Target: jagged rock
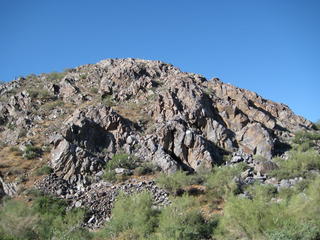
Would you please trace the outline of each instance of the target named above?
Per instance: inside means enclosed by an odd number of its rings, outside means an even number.
[[[255,164],[254,170],[258,173],[262,174],[263,175],[267,174],[273,170],[277,169],[279,168],[277,164],[272,161],[268,160],[269,161],[265,161],[259,162],[256,166]]]
[[[260,155],[269,159],[272,157],[272,153],[274,145],[271,137],[267,130],[260,124],[258,123],[252,123],[254,124],[249,124],[238,133],[237,138],[239,145],[244,152],[249,153]]]
[[[60,139],[62,140],[56,142],[56,146],[51,153],[52,156],[51,161],[51,165],[54,171],[57,175],[62,177],[67,180],[74,182],[78,181],[80,176],[89,175],[99,172],[104,164],[104,161],[89,152],[78,146],[69,142],[65,139]]]
[[[1,176],[0,177],[0,198],[6,195],[7,195],[11,197],[15,196],[17,193],[17,187],[16,183],[5,183]]]

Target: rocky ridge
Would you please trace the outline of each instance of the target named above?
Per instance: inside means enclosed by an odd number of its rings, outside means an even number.
[[[109,161],[115,154],[123,152],[139,158],[141,162],[151,162],[165,172],[170,173],[182,169],[191,172],[204,168],[209,169],[216,165],[224,164],[224,155],[234,154],[230,163],[245,162],[252,168],[242,175],[245,185],[256,180],[267,181],[267,171],[278,166],[271,161],[272,157],[282,155],[288,148],[288,141],[297,130],[310,130],[314,127],[311,122],[293,113],[288,106],[267,100],[253,92],[224,83],[216,78],[209,80],[198,74],[186,73],[171,65],[162,62],[136,59],[108,59],[95,64],[86,65],[71,69],[61,74],[45,74],[28,76],[0,86],[0,133],[3,145],[18,146],[21,150],[27,145],[41,146],[44,153],[51,148],[50,152],[43,158],[43,162],[48,161],[53,170],[51,175],[38,180],[37,186],[41,190],[70,200],[73,207],[87,206],[92,214],[86,222],[95,227],[109,217],[113,201],[120,190],[131,192],[144,190],[151,191],[155,198],[155,204],[168,204],[167,193],[157,188],[153,182],[144,181],[125,184],[121,186],[112,187],[103,181],[102,176]],[[260,155],[269,161],[259,164],[253,161],[253,155]],[[8,192],[6,185],[1,179],[0,192]],[[100,209],[101,201],[105,202],[104,209]]]

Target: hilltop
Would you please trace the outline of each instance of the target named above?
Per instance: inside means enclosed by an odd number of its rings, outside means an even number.
[[[234,196],[252,199],[246,187],[258,185],[274,187],[276,192],[294,187],[312,176],[319,174],[320,165],[319,154],[319,134],[315,125],[304,118],[295,114],[288,106],[265,99],[254,92],[226,84],[217,78],[209,79],[197,74],[183,72],[172,65],[161,62],[137,59],[108,59],[97,63],[82,66],[59,73],[54,73],[26,76],[0,86],[0,195],[33,202],[35,198],[30,192],[36,190],[47,196],[66,200],[67,209],[86,209],[81,229],[98,229],[110,219],[115,202],[120,192],[131,194],[142,192],[151,194],[152,205],[165,209],[179,203],[179,197],[182,193],[195,191],[207,204],[213,199],[219,205],[205,211],[208,218],[214,214],[222,214],[226,200],[225,191],[218,197],[208,197],[207,192],[214,193],[217,179],[227,177],[226,187],[235,190],[233,184],[237,186]],[[296,157],[297,153],[310,155],[311,166],[292,169],[296,175],[288,174],[285,162]],[[213,173],[230,169],[218,176]],[[172,180],[171,176],[180,176],[180,180]],[[179,182],[174,186],[169,184],[171,180]],[[246,235],[233,233],[237,237]]]

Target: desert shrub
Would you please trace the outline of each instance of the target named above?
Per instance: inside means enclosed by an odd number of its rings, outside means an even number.
[[[49,102],[45,103],[42,107],[42,109],[44,109],[46,111],[50,111],[58,107],[62,107],[64,106],[64,102],[61,100],[55,100],[57,101]]]
[[[124,175],[119,175],[119,176],[115,173],[115,169],[118,168],[123,168],[131,170],[135,168],[136,167],[139,160],[134,156],[124,153],[118,153],[113,156],[112,159],[107,162],[104,173],[103,178],[108,181],[112,182],[119,181],[123,181],[127,178],[124,173]]]
[[[39,236],[36,231],[35,226],[40,222],[37,216],[31,209],[27,207],[21,202],[13,200],[5,201],[0,209],[0,239],[25,240],[29,240],[38,239]]]
[[[81,239],[90,239],[91,237],[87,230],[81,227],[84,217],[85,213],[83,209],[75,209],[67,211],[68,204],[63,200],[55,198],[50,196],[41,195],[34,200],[33,208],[34,212],[38,214],[40,219],[40,224],[37,225],[37,230],[42,239],[72,239],[76,240]]]
[[[13,152],[15,156],[22,156],[23,152],[17,147],[15,146],[11,146],[9,150],[11,151],[9,152]]]
[[[110,222],[108,222],[104,228],[99,234],[102,237],[114,238],[122,234],[122,238],[126,235],[126,239],[141,239],[151,234],[154,230],[157,224],[157,211],[152,208],[152,196],[148,192],[143,192],[131,195],[120,194],[117,199],[114,207],[112,211],[112,217]]]
[[[292,142],[297,144],[301,144],[307,141],[316,140],[320,140],[320,134],[316,132],[309,132],[303,131],[299,131],[295,133],[295,137],[293,138]]]
[[[97,94],[99,91],[99,89],[95,87],[94,87],[90,89],[90,93],[93,94]]]
[[[107,181],[112,182],[116,182],[117,180],[116,172],[113,170],[105,170],[103,177],[103,179],[105,179]]]
[[[320,176],[312,181],[303,193],[296,191],[292,191],[290,198],[281,198],[281,201],[274,201],[270,197],[275,196],[272,188],[265,186],[256,186],[252,195],[252,199],[238,197],[230,195],[224,207],[224,214],[215,232],[214,237],[218,239],[282,239],[298,240],[302,239],[311,240],[317,240],[320,236],[320,209],[318,204],[320,200],[320,190],[319,192]]]
[[[47,165],[45,165],[35,170],[35,174],[36,176],[47,175],[53,172],[53,169]]]
[[[66,71],[62,72],[52,72],[48,74],[46,74],[46,77],[48,81],[52,82],[56,82],[60,81],[63,77],[65,77],[68,71],[67,69]]]
[[[43,99],[52,97],[52,96],[47,90],[43,89],[28,89],[28,92],[31,98],[38,99]]]
[[[181,171],[177,171],[177,172],[170,174],[162,173],[157,177],[156,182],[159,186],[165,189],[174,194],[176,194],[180,191],[185,187],[189,185],[191,185],[190,177],[188,176],[186,172]]]
[[[298,177],[300,176],[307,177],[310,175],[307,171],[314,170],[320,170],[320,156],[316,151],[311,150],[304,152],[294,151],[290,151],[288,160],[279,159],[275,159],[279,167],[279,169],[274,170],[268,175],[275,177],[279,179],[286,179]]]
[[[227,195],[231,193],[236,193],[239,191],[239,187],[235,180],[234,179],[239,176],[240,176],[241,172],[245,169],[245,166],[239,164],[236,166],[232,166],[216,167],[214,168],[212,173],[208,176],[206,181],[206,185],[208,189],[208,193],[213,201],[226,198]]]
[[[296,132],[294,137],[292,140],[293,144],[294,143],[293,147],[295,150],[302,151],[307,151],[311,149],[317,144],[314,142],[320,140],[320,133],[314,132],[299,131],[297,132]]]
[[[25,148],[23,155],[26,159],[32,159],[40,157],[42,154],[42,149],[38,147],[31,145],[27,145]]]
[[[123,153],[118,153],[113,156],[112,159],[107,162],[106,167],[107,170],[114,170],[115,168],[119,168],[134,169],[137,165],[138,160],[136,157],[129,154]]]
[[[274,220],[275,216],[279,218],[278,213],[284,211],[281,209],[282,205],[275,204],[270,204],[262,198],[258,197],[259,198],[253,200],[245,198],[240,198],[236,196],[230,196],[226,202],[224,209],[224,215],[219,224],[214,236],[220,239],[265,239],[265,232],[268,228],[268,230],[273,229],[276,224]]]
[[[255,155],[254,154],[253,159],[258,162],[263,162],[268,161],[266,160],[268,159],[263,156],[259,155]]]
[[[86,229],[81,227],[84,217],[84,210],[78,209],[67,211],[67,203],[58,199],[38,193],[32,195],[36,198],[31,207],[22,201],[12,200],[4,201],[3,205],[0,208],[0,239],[20,240],[37,239],[41,240],[54,239],[68,239],[72,240],[87,239],[91,239],[91,234]]]
[[[138,176],[140,176],[154,173],[156,171],[156,167],[151,163],[142,163],[141,165],[134,169],[134,174]]]
[[[177,198],[173,201],[171,205],[167,206],[161,213],[159,219],[159,227],[156,233],[159,235],[159,239],[183,239],[187,240],[200,239],[207,239],[210,235],[217,221],[206,222],[205,219],[201,213],[198,203],[194,198],[186,195]]]
[[[266,201],[270,201],[272,198],[276,197],[277,191],[277,187],[273,186],[275,185],[268,184],[264,184],[256,183],[257,184],[249,185],[246,190],[252,198],[259,199]]]
[[[102,96],[101,100],[103,104],[109,107],[115,106],[116,104],[117,103],[113,100],[113,96],[111,95],[105,95],[107,96]]]

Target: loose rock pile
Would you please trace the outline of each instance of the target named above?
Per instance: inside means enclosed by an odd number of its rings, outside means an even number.
[[[168,192],[158,187],[154,181],[132,179],[122,183],[113,185],[107,182],[103,181],[85,187],[72,185],[67,181],[60,178],[53,174],[48,176],[47,176],[41,181],[37,183],[36,187],[44,193],[53,195],[60,198],[66,199],[69,203],[70,208],[76,208],[83,207],[89,210],[84,225],[91,228],[96,228],[102,225],[104,222],[109,220],[111,216],[111,212],[115,201],[119,193],[122,192],[128,194],[138,193],[143,191],[147,191],[151,193],[153,197],[155,206],[162,207],[170,204],[169,196]]]

